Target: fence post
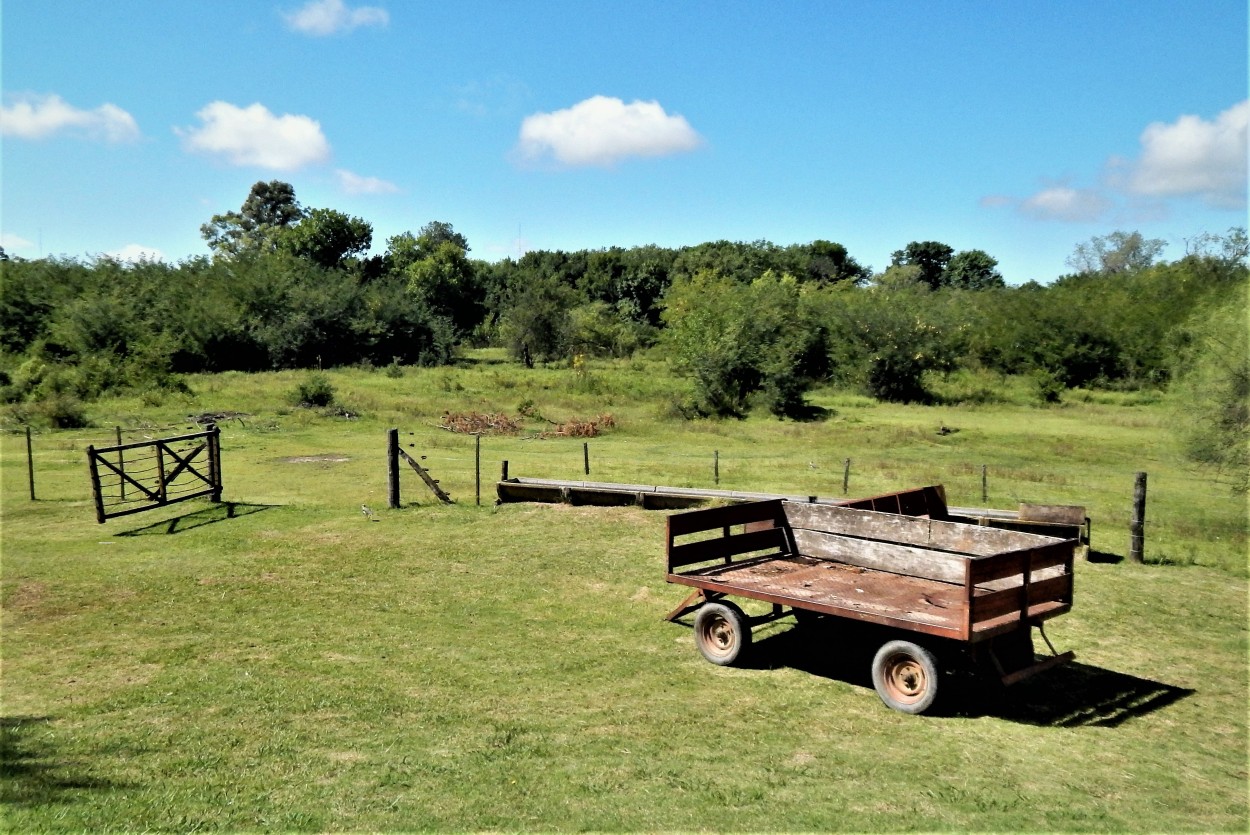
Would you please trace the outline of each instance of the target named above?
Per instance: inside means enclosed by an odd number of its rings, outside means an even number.
[[[584,442],[583,445],[584,469],[584,473],[586,476],[590,476],[590,467],[588,447],[588,442]]]
[[[508,460],[503,460],[501,468],[501,481],[509,481],[509,464]]]
[[[96,509],[97,522],[100,524],[105,524],[105,518],[103,506],[103,496],[100,481],[94,445],[89,445],[87,449],[87,453],[89,465],[89,470],[92,486],[93,501]]]
[[[719,484],[719,451],[714,449],[714,484],[718,486]]]
[[[987,465],[983,464],[981,468],[981,482],[982,504],[988,506],[987,470]]]
[[[26,445],[28,469],[29,492],[31,501],[36,501],[35,481],[34,476],[33,453],[31,429],[28,425],[26,428]]]
[[[476,503],[477,507],[481,505],[481,434],[475,435],[475,465]]]
[[[844,461],[844,474],[842,488],[843,495],[847,495],[849,488],[849,475],[851,464],[851,459],[847,457]]]
[[[397,428],[392,428],[387,431],[388,447],[387,451],[388,467],[388,507],[397,510],[400,506],[399,461],[399,441]]]
[[[221,502],[223,483],[221,468],[220,447],[220,429],[215,423],[210,425],[207,441],[208,447],[210,479],[212,483],[212,492],[210,496],[211,501],[217,503]]]
[[[1132,516],[1130,527],[1130,538],[1129,557],[1130,561],[1140,564],[1144,562],[1144,531],[1147,485],[1147,472],[1137,472],[1135,476],[1135,483]]]
[[[119,470],[124,471],[124,455],[123,451],[119,449],[117,453],[118,465]],[[116,438],[116,443],[119,448],[122,444],[122,431],[120,426],[115,426]],[[120,486],[120,500],[125,501],[126,496],[126,490],[125,479],[121,479]]]

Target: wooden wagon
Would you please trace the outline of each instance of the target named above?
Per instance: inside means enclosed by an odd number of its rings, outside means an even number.
[[[1073,564],[1077,541],[948,521],[940,486],[857,502],[859,507],[833,506],[782,500],[766,500],[669,515],[667,527],[667,581],[696,589],[667,619],[674,620],[694,610],[694,633],[699,650],[712,664],[736,664],[750,646],[752,625],[786,616],[832,616],[878,625],[881,644],[872,663],[872,682],[883,701],[893,709],[916,714],[929,710],[937,698],[943,677],[941,661],[957,655],[990,670],[1007,686],[1073,658],[1073,653],[1057,653],[1044,633],[1043,622],[1071,610],[1073,591]],[[772,614],[752,618],[725,598],[737,596],[772,603]],[[1038,661],[1033,649],[1032,628],[1036,627],[1053,654]]]

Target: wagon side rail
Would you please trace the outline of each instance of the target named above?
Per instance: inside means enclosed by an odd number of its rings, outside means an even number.
[[[1041,545],[972,559],[967,562],[965,589],[969,601],[966,629],[971,640],[979,641],[1026,626],[1037,624],[1070,610],[1073,601],[1075,540],[1061,540]]]
[[[668,516],[667,524],[666,569],[670,576],[676,575],[679,568],[720,560],[728,564],[741,555],[765,551],[791,553],[792,546],[780,500],[767,500],[736,505],[698,510]],[[719,531],[721,536],[682,542],[678,540],[712,531]]]

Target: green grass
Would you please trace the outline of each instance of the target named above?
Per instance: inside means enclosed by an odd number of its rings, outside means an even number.
[[[352,420],[285,405],[304,374],[226,375],[192,380],[195,397],[148,407],[122,400],[97,405],[97,429],[36,434],[36,503],[27,498],[24,436],[6,435],[0,448],[3,633],[3,822],[8,831],[201,830],[950,830],[1244,831],[1247,825],[1246,504],[1180,461],[1164,404],[1109,396],[1042,410],[1014,400],[977,406],[891,407],[829,390],[816,393],[830,419],[805,425],[764,419],[689,424],[664,418],[673,388],[654,359],[593,368],[591,383],[565,369],[522,370],[491,362],[389,377],[382,371],[325,371]],[[504,458],[516,475],[582,479],[582,439],[483,438],[484,506],[473,505],[473,440],[435,428],[442,411],[509,411],[527,401],[551,421],[613,413],[619,427],[590,441],[592,480],[712,486],[712,450],[720,451],[721,487],[839,495],[844,458],[850,457],[852,495],[944,481],[952,504],[980,505],[980,465],[988,466],[990,505],[1010,508],[1018,500],[1085,503],[1092,513],[1096,551],[1124,555],[1134,471],[1151,473],[1147,556],[1157,564],[1079,563],[1076,607],[1047,630],[1058,646],[1078,652],[1078,664],[1020,685],[1004,699],[973,695],[955,714],[916,718],[888,712],[873,693],[854,633],[794,630],[782,621],[759,631],[755,667],[718,669],[698,657],[688,628],[660,620],[685,591],[663,584],[662,512],[521,505],[492,507],[489,486]],[[222,425],[227,507],[196,502],[96,525],[87,490],[85,446],[113,443],[113,425],[168,427],[192,412],[249,412]],[[396,425],[459,503],[443,508],[406,472],[402,510],[385,509],[385,429]],[[362,501],[379,513],[374,523],[359,512]]]

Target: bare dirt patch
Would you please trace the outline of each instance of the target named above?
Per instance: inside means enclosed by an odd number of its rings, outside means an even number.
[[[319,463],[323,464],[342,463],[348,462],[352,459],[345,454],[331,453],[323,453],[325,454],[296,456],[279,459],[282,463],[298,464],[303,463]]]

